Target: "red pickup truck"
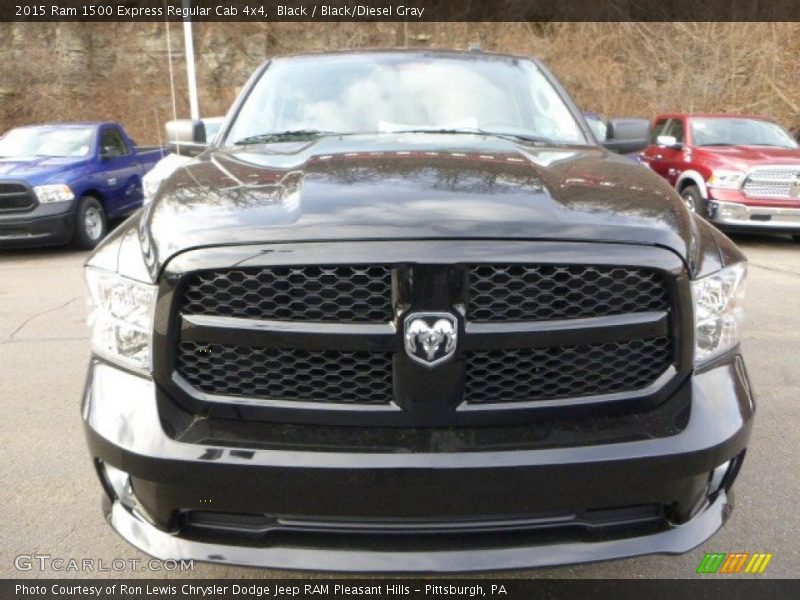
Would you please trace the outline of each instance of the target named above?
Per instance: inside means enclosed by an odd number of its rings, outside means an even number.
[[[800,148],[790,134],[778,124],[764,117],[716,114],[664,114],[656,117],[653,123],[650,146],[641,154],[644,162],[674,185],[689,209],[696,212],[726,230],[756,230],[791,233],[796,241],[800,241]]]

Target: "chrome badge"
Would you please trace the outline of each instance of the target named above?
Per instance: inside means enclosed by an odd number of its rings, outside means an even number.
[[[431,368],[450,359],[454,354],[457,341],[457,321],[453,315],[446,313],[414,313],[407,316],[404,322],[404,336],[406,352],[411,359]]]
[[[789,191],[789,195],[793,198],[800,198],[800,174],[798,174],[793,182],[790,187]]]

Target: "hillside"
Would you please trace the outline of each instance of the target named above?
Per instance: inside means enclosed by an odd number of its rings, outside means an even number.
[[[486,50],[538,56],[550,66],[583,108],[613,116],[629,115],[650,116],[659,111],[723,111],[770,114],[789,128],[800,127],[800,79],[796,78],[800,46],[800,23],[445,23],[413,24],[202,23],[194,25],[201,112],[207,116],[223,114],[252,70],[268,56],[311,50],[393,46],[466,48],[476,42]],[[123,122],[140,143],[159,143],[163,122],[173,117],[165,23],[32,24],[28,23],[0,23],[3,45],[0,49],[0,131],[15,125],[53,120],[112,119]],[[181,25],[170,25],[178,117],[188,116]]]

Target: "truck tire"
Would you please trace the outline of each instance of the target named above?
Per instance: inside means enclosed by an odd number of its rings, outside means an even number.
[[[74,239],[75,246],[82,249],[93,249],[103,238],[107,231],[107,222],[105,212],[103,206],[96,198],[89,196],[80,197],[77,208]]]
[[[795,242],[800,243],[800,234],[794,234],[792,237]]]
[[[703,217],[707,217],[706,202],[697,186],[693,185],[689,185],[680,192],[681,197],[684,203],[689,210]]]

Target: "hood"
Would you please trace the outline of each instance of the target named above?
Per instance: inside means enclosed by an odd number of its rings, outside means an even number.
[[[285,143],[211,150],[177,170],[164,184],[145,218],[142,233],[151,269],[156,269],[175,254],[194,247],[229,244],[371,239],[427,239],[460,238],[598,241],[666,246],[686,258],[692,237],[691,218],[670,185],[648,169],[596,146],[538,147],[477,135],[395,135],[326,137],[310,142]]]
[[[49,175],[61,173],[64,169],[81,165],[87,161],[87,157],[46,157],[37,156],[33,157],[0,157],[0,178],[7,179],[18,179],[27,180],[32,177],[36,179],[36,183],[40,183],[47,179]]]
[[[800,165],[800,149],[792,149],[761,146],[751,146],[736,145],[730,146],[699,147],[694,149],[695,159],[714,164],[718,167],[744,172],[756,166],[783,165]]]

